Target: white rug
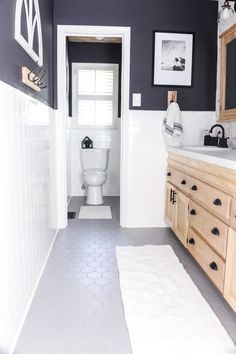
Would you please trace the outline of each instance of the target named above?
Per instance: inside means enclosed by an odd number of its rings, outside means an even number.
[[[112,216],[110,206],[81,206],[80,209],[79,215],[79,219],[112,219]]]
[[[229,354],[236,353],[236,348],[222,325],[181,264],[170,246],[144,246],[142,247],[116,247],[117,254],[121,291],[124,307],[126,321],[130,337],[131,345],[133,354]]]

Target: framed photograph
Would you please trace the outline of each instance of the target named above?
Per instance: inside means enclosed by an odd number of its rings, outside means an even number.
[[[193,50],[193,33],[182,33],[164,32],[160,32],[154,31],[154,56],[153,79],[153,85],[187,86],[191,86],[192,82],[192,72]]]

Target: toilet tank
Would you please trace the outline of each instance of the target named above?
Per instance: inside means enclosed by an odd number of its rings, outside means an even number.
[[[83,170],[88,170],[86,169],[92,168],[101,169],[105,171],[107,169],[108,163],[108,159],[109,149],[95,148],[91,149],[80,149],[80,151],[81,165]]]

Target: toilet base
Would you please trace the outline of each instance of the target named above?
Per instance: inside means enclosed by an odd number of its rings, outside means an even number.
[[[95,187],[91,186],[87,186],[87,189],[86,204],[93,205],[99,205],[104,203],[103,199],[102,188],[101,186],[97,186]]]

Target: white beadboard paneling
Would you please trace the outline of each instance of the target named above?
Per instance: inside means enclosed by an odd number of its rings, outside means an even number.
[[[70,162],[68,165],[70,169],[68,173],[70,180],[70,187],[71,196],[84,196],[85,192],[81,188],[83,181],[81,164],[80,159],[80,154],[81,142],[85,136],[89,136],[93,141],[94,147],[101,148],[109,148],[109,160],[107,172],[107,180],[103,187],[103,192],[105,196],[116,196],[120,195],[120,123],[117,129],[69,129],[67,134],[71,136],[70,147],[71,154],[70,155]]]
[[[71,131],[70,127],[71,123],[71,118],[69,117],[67,117],[67,121],[66,138],[66,156],[67,174],[67,199],[68,203],[71,197],[71,160],[70,156],[71,152]]]
[[[125,135],[124,139],[126,143],[124,149],[126,158],[125,165],[128,166],[127,171],[127,180],[123,182],[127,185],[127,227],[165,227],[164,214],[164,209],[166,170],[166,163],[167,155],[161,132],[161,128],[164,115],[163,111],[136,111],[132,110],[126,121]],[[183,144],[188,145],[198,145],[202,143],[201,139],[201,131],[205,129],[209,129],[215,120],[215,112],[182,112],[184,132],[183,140]]]
[[[0,210],[1,214],[0,223],[0,354],[10,354],[13,350],[32,298],[36,286],[55,238],[55,230],[50,229],[49,210],[50,205],[49,194],[49,139],[50,121],[53,111],[46,106],[0,81],[1,118],[0,123],[0,149],[1,163],[0,186]]]

